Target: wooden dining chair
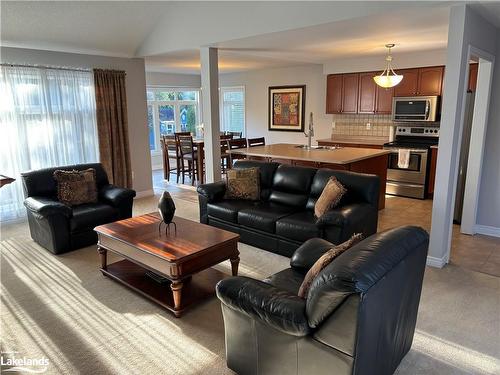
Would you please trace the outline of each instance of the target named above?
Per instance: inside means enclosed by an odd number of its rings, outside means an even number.
[[[228,141],[228,144],[229,150],[233,150],[238,149],[247,148],[247,142],[245,138],[242,138],[238,139],[233,139]],[[237,160],[241,159],[245,159],[247,157],[244,155],[234,154],[230,154],[230,165],[232,166],[234,161]]]
[[[182,184],[186,183],[185,182],[185,175],[187,172],[191,180],[191,185],[194,186],[194,182],[197,177],[197,151],[196,151],[193,143],[193,139],[191,135],[178,135],[177,140],[179,147],[181,159],[180,167],[179,171],[182,175]],[[187,162],[187,168],[185,167]]]
[[[221,147],[221,169],[222,173],[226,173],[226,170],[231,168],[231,165],[230,156],[228,152],[229,145],[227,140],[222,140],[220,141]]]
[[[165,135],[161,137],[162,151],[163,158],[164,178],[168,181],[170,181],[170,174],[175,170],[176,178],[176,182],[179,183],[179,167],[181,160],[178,144],[175,135]],[[175,168],[171,167],[170,163],[171,159],[175,161]]]
[[[231,134],[223,134],[225,135],[221,135],[220,138],[221,140],[225,140],[225,141],[233,139],[233,135]]]
[[[264,137],[260,137],[258,138],[249,138],[248,141],[248,147],[252,147],[263,146],[265,145],[265,139]]]
[[[233,136],[233,139],[240,138],[242,138],[242,132],[234,132],[231,131],[226,133],[227,134],[229,134]]]

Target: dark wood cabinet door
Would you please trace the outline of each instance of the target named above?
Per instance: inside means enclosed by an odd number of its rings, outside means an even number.
[[[375,113],[376,96],[377,86],[372,77],[377,73],[373,72],[366,73],[359,73],[359,92],[358,113]]]
[[[342,92],[343,74],[335,74],[333,75],[328,75],[327,80],[326,106],[326,113],[330,114],[341,113],[342,111]]]
[[[392,103],[394,95],[394,88],[383,88],[377,85],[376,100],[376,106],[375,113],[380,114],[392,114]]]
[[[478,69],[478,64],[476,63],[472,64],[470,64],[469,72],[468,91],[476,92],[477,83]]]
[[[443,66],[438,66],[436,67],[428,67],[419,69],[419,79],[418,84],[417,95],[422,96],[428,96],[441,95],[442,91],[442,87],[444,68]]]
[[[402,70],[396,70],[397,74],[403,74],[403,79],[395,88],[394,96],[400,97],[409,96],[413,96],[417,95],[417,91],[419,79],[419,69],[406,69]]]
[[[358,107],[358,91],[359,73],[354,73],[352,74],[343,74],[342,101],[342,113],[357,113]]]

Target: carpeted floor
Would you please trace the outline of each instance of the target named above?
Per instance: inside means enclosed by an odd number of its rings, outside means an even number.
[[[55,256],[36,245],[30,238],[27,226],[25,222],[2,226],[1,257],[1,352],[17,352],[16,356],[35,358],[43,356],[49,358],[48,374],[221,374],[233,373],[226,368],[224,354],[224,329],[219,303],[215,297],[189,310],[179,319],[122,286],[102,276],[98,270],[99,258],[94,246],[59,256]],[[398,368],[397,374],[500,374],[500,278],[450,265],[441,270],[427,268],[416,333],[412,349]],[[261,278],[287,267],[289,259],[239,243],[241,255],[240,274],[257,278]],[[177,215],[197,221],[197,203],[176,195]],[[153,211],[157,201],[156,197],[136,200],[134,211],[135,215]],[[230,263],[226,262],[216,267],[230,275]]]

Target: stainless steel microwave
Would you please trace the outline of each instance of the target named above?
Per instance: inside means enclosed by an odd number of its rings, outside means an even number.
[[[418,122],[426,121],[431,122],[438,121],[439,97],[437,96],[420,96],[416,97],[393,97],[392,116],[393,121],[400,121],[404,122],[413,121],[420,121]]]

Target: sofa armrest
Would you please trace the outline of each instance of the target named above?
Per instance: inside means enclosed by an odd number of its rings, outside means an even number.
[[[296,295],[284,290],[281,290],[271,285],[258,280],[245,277],[232,277],[218,282],[216,289],[217,295],[223,304],[252,318],[260,321],[284,333],[296,336],[304,336],[311,332],[305,312],[306,306],[306,300],[301,298]]]
[[[376,217],[378,214],[377,209],[367,203],[355,203],[332,209],[324,214],[317,220],[316,225],[322,229],[329,226],[335,226],[342,227],[347,225],[351,225],[357,222],[372,219],[374,214]]]
[[[133,199],[136,195],[135,190],[125,188],[121,188],[113,185],[106,185],[99,190],[99,199],[104,201],[117,208],[123,201]]]
[[[46,217],[53,215],[60,215],[64,216],[68,218],[72,217],[72,208],[56,200],[50,198],[42,197],[28,197],[24,202],[25,207],[32,212],[40,215]]]
[[[300,247],[296,249],[291,258],[290,265],[293,269],[305,274],[315,263],[321,256],[335,245],[330,242],[320,238],[312,238],[303,243]]]
[[[204,184],[198,186],[197,190],[198,194],[199,194],[205,197],[209,203],[222,199],[226,191],[226,185],[224,181],[220,181],[212,183]]]

